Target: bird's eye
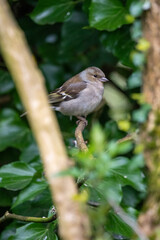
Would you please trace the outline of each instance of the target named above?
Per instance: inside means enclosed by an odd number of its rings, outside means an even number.
[[[97,78],[97,75],[95,75],[93,76]]]

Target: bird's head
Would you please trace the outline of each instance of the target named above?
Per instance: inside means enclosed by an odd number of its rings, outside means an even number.
[[[83,80],[87,82],[88,80],[92,82],[98,81],[102,82],[106,82],[109,81],[105,76],[105,75],[102,70],[96,67],[90,67],[86,69],[80,74],[82,74]]]

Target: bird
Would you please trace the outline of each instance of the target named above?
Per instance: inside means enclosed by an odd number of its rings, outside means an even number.
[[[101,102],[103,97],[104,89],[104,83],[108,81],[109,81],[105,76],[105,75],[101,69],[97,67],[89,67],[74,76],[70,79],[68,80],[60,87],[51,92],[48,97],[49,101],[49,102],[54,110],[61,112],[63,115],[74,116],[79,120],[77,121],[84,121],[87,126],[87,122],[86,117],[96,109]]]
[[[83,121],[87,126],[88,123],[86,119],[86,117],[96,109],[101,102],[103,97],[104,89],[104,83],[108,81],[109,81],[105,76],[105,75],[101,69],[97,67],[92,66],[87,68],[74,76],[68,80],[60,87],[52,91],[48,96],[48,100],[51,105],[51,108],[62,113],[63,115],[67,115],[71,117],[74,116],[78,119],[77,124],[79,121]],[[21,117],[27,114],[27,112],[26,112],[21,115]]]

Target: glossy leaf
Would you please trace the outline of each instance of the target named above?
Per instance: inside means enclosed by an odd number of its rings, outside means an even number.
[[[20,156],[20,160],[25,162],[28,163],[34,159],[35,157],[39,156],[39,151],[37,146],[35,142],[32,142],[30,145],[25,148]]]
[[[35,170],[25,163],[23,162],[13,162],[13,163],[5,165],[4,166],[0,168],[0,187],[6,188],[6,189],[15,191],[21,189],[22,189],[28,185],[31,181],[35,173]]]
[[[133,63],[132,63],[130,55],[134,48],[135,43],[133,41],[131,38],[130,33],[130,29],[126,26],[122,27],[122,28],[110,33],[104,33],[101,40],[107,51],[110,52],[120,60],[122,64],[132,67],[133,67]],[[127,38],[127,42],[126,40]]]
[[[14,203],[12,207],[14,207],[24,202],[25,201],[32,199],[38,195],[46,189],[48,185],[46,181],[45,180],[37,179],[37,181],[32,183],[23,190],[20,193],[17,197],[17,198]]]
[[[54,225],[52,223],[47,226],[40,223],[29,223],[17,229],[14,239],[17,240],[35,240],[59,240],[54,232]]]
[[[117,237],[117,239],[123,239],[127,239],[131,237],[133,233],[132,229],[117,215],[114,212],[110,211],[110,213],[108,215],[108,220],[106,226],[107,231],[108,231],[113,234],[113,236]],[[119,238],[118,237],[119,235]],[[120,237],[121,235],[121,238]]]
[[[51,195],[49,190],[48,187],[40,193],[36,194],[38,195],[34,197],[26,201],[25,201],[21,204],[17,205],[13,207],[11,206],[13,212],[20,215],[29,216],[35,216],[33,217],[42,216],[47,216],[50,208],[53,204]],[[22,190],[19,194],[21,194]],[[17,193],[17,197],[19,196]]]
[[[127,23],[125,17],[127,13],[127,11],[123,6],[121,1],[119,0],[92,0],[90,8],[90,12],[89,19],[91,27],[93,27],[99,30],[105,30],[112,31]]]
[[[139,191],[144,192],[146,191],[146,187],[144,181],[144,177],[139,169],[134,170],[129,170],[128,166],[127,165],[124,167],[118,167],[118,168],[111,171],[112,173],[113,178],[116,179],[113,181],[118,181],[122,186],[129,185],[133,187],[134,188]]]
[[[122,188],[120,182],[116,182],[115,179],[111,178],[106,179],[108,180],[102,181],[101,182],[97,188],[97,189],[103,196],[106,200],[117,203],[118,205],[121,202],[122,198]]]
[[[0,151],[1,151],[11,146],[16,148],[21,149],[29,143],[30,137],[30,131],[24,124],[18,115],[14,110],[8,109],[3,109],[0,114],[0,140],[1,138],[0,145]]]
[[[57,22],[62,22],[68,19],[70,16],[72,12],[74,5],[73,1],[69,0],[48,0],[42,1],[44,0],[39,0],[39,1],[36,7],[30,15],[32,20],[39,24],[47,24],[47,23],[51,24]]]

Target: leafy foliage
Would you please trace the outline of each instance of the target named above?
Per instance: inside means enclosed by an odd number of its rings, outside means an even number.
[[[66,20],[71,14],[73,8],[73,4],[74,4],[72,1],[60,0],[57,2],[56,0],[52,1],[53,0],[48,0],[44,2],[43,0],[40,0],[37,5],[33,12],[31,13],[31,17],[36,23],[41,24],[45,24],[49,23],[52,24],[56,22],[62,22]]]
[[[54,235],[53,229],[54,231],[54,226],[51,222],[48,227],[43,226],[45,225],[34,223],[30,223],[18,228],[15,237],[12,239],[19,240],[25,239],[28,240],[32,240],[37,239],[42,240],[46,239],[53,240],[57,240],[57,237],[55,233]]]
[[[147,41],[142,38],[141,24],[140,17],[146,5],[146,1],[129,0],[125,1],[119,0],[86,0],[82,1],[64,0],[55,1],[55,0],[37,1],[26,0],[21,2],[11,1],[11,6],[18,21],[26,36],[37,62],[45,77],[48,91],[60,86],[63,82],[86,67],[94,65],[101,68],[111,81],[106,85],[104,95],[105,105],[97,112],[89,116],[89,126],[85,132],[85,137],[89,143],[89,151],[85,153],[79,152],[74,146],[75,118],[71,121],[67,117],[57,114],[58,119],[70,157],[75,159],[75,166],[59,175],[68,174],[74,176],[81,185],[79,194],[75,197],[75,201],[94,203],[100,207],[94,208],[88,205],[88,213],[91,220],[94,239],[131,239],[134,233],[129,223],[123,221],[119,215],[113,210],[113,205],[120,206],[131,218],[136,219],[140,210],[141,205],[146,193],[146,181],[143,169],[144,161],[142,153],[143,146],[139,146],[132,140],[118,141],[129,134],[134,135],[141,123],[145,122],[150,108],[144,101],[140,91],[142,80],[142,72],[146,54],[149,46]],[[20,118],[20,115],[24,110],[11,77],[7,70],[4,62],[0,58],[0,103],[1,107],[0,114],[0,152],[1,156],[0,179],[0,197],[1,215],[7,210],[12,211],[17,214],[32,216],[47,216],[52,206],[52,202],[41,161],[38,148],[33,137],[26,118]],[[29,239],[58,239],[57,232],[57,221],[49,224],[31,223],[26,224],[14,221],[10,223],[6,222],[0,236],[0,240],[8,239],[12,240]]]
[[[15,162],[8,164],[1,167],[0,172],[0,178],[1,180],[0,187],[3,187],[10,190],[17,190],[22,189],[28,185],[30,183],[35,172],[34,168],[31,168],[30,166],[23,162]]]
[[[123,5],[121,1],[117,0],[103,0],[99,1],[97,0],[93,0],[90,7],[90,24],[91,26],[96,28],[99,30],[106,30],[111,31],[116,30],[116,29],[124,24],[128,23],[127,22],[125,18],[127,11],[125,7]]]

